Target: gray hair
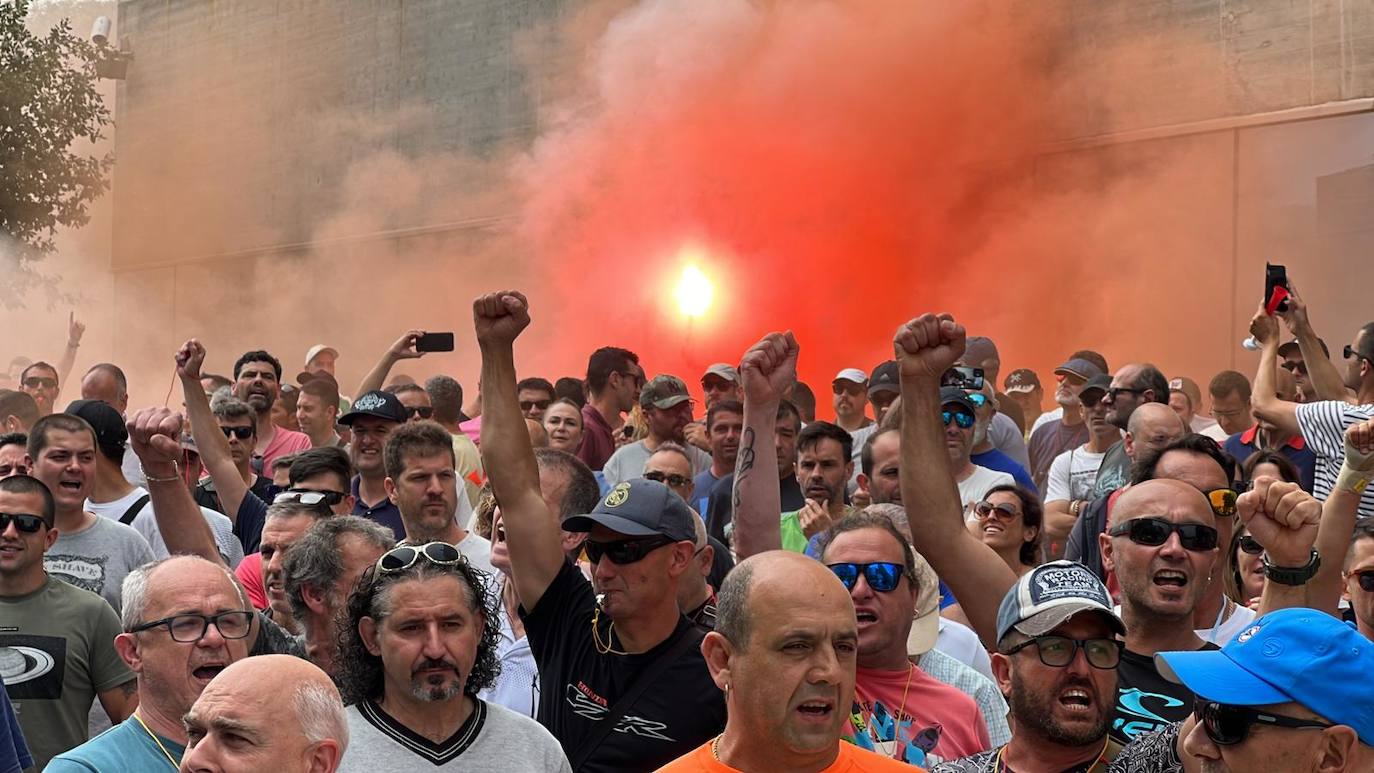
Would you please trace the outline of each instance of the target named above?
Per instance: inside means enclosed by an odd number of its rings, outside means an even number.
[[[345,536],[355,535],[369,545],[385,550],[395,546],[394,533],[388,528],[366,518],[355,516],[335,516],[317,521],[292,546],[283,564],[284,586],[293,616],[298,621],[305,621],[311,612],[305,602],[303,592],[306,585],[328,593],[338,581],[344,570],[338,542]],[[342,597],[345,603],[351,588]]]
[[[313,744],[332,739],[339,743],[340,756],[347,749],[349,735],[344,705],[338,691],[333,685],[311,682],[305,682],[297,686],[292,697],[293,708],[302,732],[309,744]]]
[[[239,399],[226,391],[217,391],[211,401],[211,411],[218,420],[237,420],[246,419],[255,422],[256,412],[249,404]]]
[[[306,505],[299,502],[284,502],[270,504],[266,512],[265,522],[280,518],[289,518],[299,516],[307,516],[317,520],[324,518],[331,514],[316,505]]]
[[[665,452],[678,454],[687,461],[689,468],[693,468],[693,461],[686,449],[681,445],[670,441],[661,443],[651,454],[652,455]]]
[[[175,560],[183,560],[201,563],[215,567],[227,578],[238,596],[243,610],[250,611],[252,607],[247,595],[235,576],[221,563],[209,561],[198,556],[190,555],[175,555],[166,558],[146,563],[132,570],[125,576],[121,588],[122,605],[120,612],[121,625],[124,632],[131,632],[133,628],[144,622],[148,601],[148,590],[152,574],[162,565]]]
[[[723,636],[738,648],[747,647],[751,631],[748,598],[751,588],[755,562],[745,561],[727,574],[717,595],[715,631]]]

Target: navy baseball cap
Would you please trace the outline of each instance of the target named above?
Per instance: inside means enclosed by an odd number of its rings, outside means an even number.
[[[1105,394],[1110,390],[1112,377],[1106,374],[1099,374],[1089,379],[1082,387],[1079,392],[1080,400],[1090,393],[1099,392]]]
[[[872,372],[868,382],[868,395],[872,395],[883,392],[893,392],[900,393],[900,377],[898,364],[891,359],[876,366]]]
[[[693,520],[698,518],[684,500],[662,483],[640,478],[617,484],[589,514],[569,516],[562,523],[562,529],[572,532],[589,532],[597,523],[619,533],[631,536],[648,536],[661,535],[677,541],[695,541],[695,529]]]
[[[1059,375],[1072,375],[1087,380],[1103,372],[1098,366],[1087,359],[1075,358],[1069,360],[1054,369],[1054,374]]]
[[[1354,728],[1363,744],[1374,744],[1374,691],[1369,688],[1370,673],[1374,673],[1374,643],[1360,635],[1356,628],[1330,615],[1307,608],[1291,608],[1273,612],[1258,619],[1219,650],[1157,653],[1154,660],[1162,676],[1185,686],[1202,699],[1240,706],[1258,706],[1296,702],[1330,721]]]
[[[351,409],[338,419],[339,424],[350,425],[357,419],[363,416],[370,416],[400,423],[405,423],[409,418],[409,413],[395,395],[381,390],[371,390],[358,397],[352,404]]]
[[[1125,635],[1125,625],[1114,610],[1112,599],[1106,586],[1095,574],[1078,562],[1059,560],[1040,565],[1021,577],[1005,596],[999,607],[997,619],[997,637],[999,644],[1013,629],[1029,636],[1039,636],[1047,633],[1077,614],[1088,611],[1101,613],[1117,633]]]
[[[976,416],[976,409],[974,403],[963,389],[956,387],[942,387],[939,394],[942,407],[952,404],[965,408],[969,415]]]

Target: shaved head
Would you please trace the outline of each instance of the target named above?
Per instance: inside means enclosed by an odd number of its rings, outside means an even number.
[[[1131,486],[1124,492],[1110,511],[1110,526],[1135,518],[1148,515],[1156,516],[1171,512],[1176,512],[1190,516],[1189,520],[1214,525],[1215,515],[1207,499],[1199,489],[1181,481],[1168,479],[1155,479]],[[1152,404],[1161,406],[1164,410],[1172,412],[1168,407],[1160,404]]]
[[[1175,429],[1180,438],[1185,431],[1181,417],[1166,404],[1158,403],[1147,403],[1138,407],[1132,414],[1128,424],[1128,431],[1138,435],[1152,427]]]

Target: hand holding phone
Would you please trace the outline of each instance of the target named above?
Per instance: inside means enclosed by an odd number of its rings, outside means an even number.
[[[415,350],[422,353],[435,352],[452,352],[455,348],[454,332],[436,332],[434,333],[426,333],[416,339]]]

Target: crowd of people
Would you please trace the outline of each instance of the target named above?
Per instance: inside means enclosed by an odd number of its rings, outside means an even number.
[[[1356,330],[1334,363],[1296,292],[1285,312],[1255,314],[1256,373],[1218,372],[1206,386],[1139,360],[1115,366],[1094,350],[1068,351],[1050,381],[1023,367],[1003,375],[997,346],[946,315],[921,314],[896,330],[892,358],[866,371],[846,364],[831,381],[834,422],[817,417],[816,394],[796,377],[800,345],[791,333],[768,333],[733,363],[713,363],[699,377],[701,405],[680,375],[658,373],[627,348],[597,348],[579,377],[519,377],[513,344],[538,315],[519,291],[497,291],[472,303],[481,374],[475,396],[444,374],[419,383],[393,370],[423,353],[426,330],[403,333],[348,396],[337,383],[334,346],[312,346],[294,378],[269,351],[246,351],[220,376],[198,339],[173,352],[183,406],[130,409],[127,375],[115,363],[94,364],[64,399],[84,329],[75,319],[59,363],[16,359],[0,401],[0,773],[23,771],[524,771],[969,772],[1374,771],[1374,489],[1374,322]]]

